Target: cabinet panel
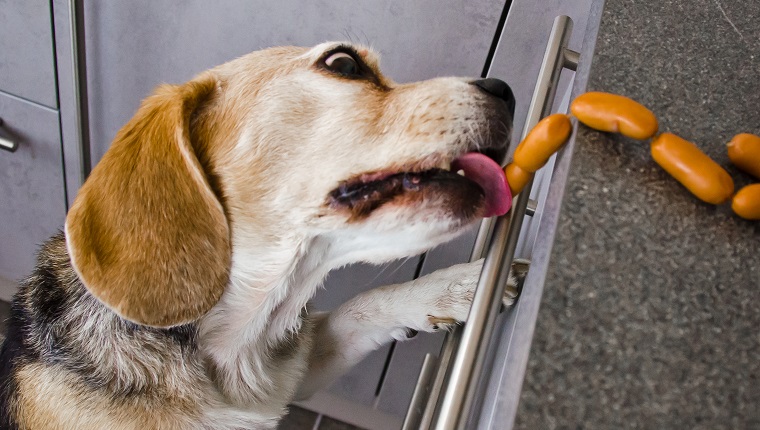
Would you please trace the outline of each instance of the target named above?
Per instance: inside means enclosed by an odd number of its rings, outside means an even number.
[[[413,258],[405,261],[388,264],[381,269],[377,267],[365,264],[358,264],[331,272],[325,282],[325,288],[317,293],[311,304],[318,310],[332,310],[344,302],[360,293],[380,286],[405,282],[413,278],[419,258]],[[376,394],[376,390],[388,356],[390,347],[386,346],[373,352],[358,365],[348,372],[331,386],[326,389],[330,393],[359,403],[372,404]]]
[[[12,153],[0,149],[0,277],[10,281],[18,280],[30,274],[34,264],[37,247],[63,226],[66,210],[64,182],[60,142],[59,119],[57,111],[39,106],[9,95],[0,93],[0,116],[3,120],[2,131],[18,142],[18,150]],[[5,290],[0,299],[9,299]]]
[[[514,2],[507,17],[503,33],[494,56],[489,74],[503,79],[511,84],[516,100],[516,107],[513,139],[518,139],[523,128],[543,56],[545,48],[554,19],[561,15],[568,15],[573,20],[573,29],[568,46],[578,50],[582,45],[592,1],[588,0],[544,0],[537,2],[522,0]],[[565,73],[558,86],[557,94],[562,94],[563,90],[569,87],[568,73]]]
[[[0,90],[51,107],[57,107],[53,39],[50,4],[49,0],[19,0],[13,1],[1,0],[0,8]]]
[[[279,2],[239,0],[214,1],[192,0],[182,2],[182,7],[169,0],[135,0],[127,2],[85,2],[85,15],[88,83],[93,163],[102,156],[117,131],[132,115],[143,98],[162,82],[179,83],[201,71],[249,52],[272,46],[290,45],[309,46],[329,40],[350,40],[372,46],[382,55],[381,65],[383,72],[398,82],[418,80],[445,75],[479,76],[484,65],[504,3],[483,0],[463,2],[447,2],[444,7],[438,0],[357,2],[284,0]]]

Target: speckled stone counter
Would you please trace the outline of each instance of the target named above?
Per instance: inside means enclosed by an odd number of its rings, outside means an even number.
[[[517,429],[589,428],[701,429],[760,429],[760,222],[748,222],[733,216],[728,205],[716,207],[701,203],[651,161],[648,143],[580,129],[516,424]],[[620,93],[641,101],[659,116],[661,131],[671,131],[695,143],[730,172],[738,188],[752,181],[729,164],[724,145],[737,132],[760,133],[760,1],[737,0],[636,0],[608,0],[605,6],[588,89]]]

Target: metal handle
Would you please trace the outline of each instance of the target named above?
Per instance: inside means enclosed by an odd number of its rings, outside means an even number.
[[[417,430],[424,414],[424,401],[429,397],[428,383],[435,370],[436,359],[428,352],[424,358],[418,379],[414,389],[410,403],[410,407],[406,415],[402,425],[401,430]]]
[[[18,148],[18,142],[8,136],[0,129],[0,149],[2,149],[11,152],[15,152]],[[0,117],[0,128],[3,124],[3,121]]]
[[[500,308],[510,268],[513,260],[521,226],[529,204],[529,195],[533,180],[531,178],[524,191],[518,195],[509,213],[494,220],[490,219],[483,222],[474,247],[471,260],[477,260],[486,252],[484,264],[467,321],[463,328],[454,330],[445,340],[438,366],[425,410],[421,417],[419,428],[442,430],[464,429],[469,417],[469,411],[476,393],[477,377],[482,370],[488,341],[491,337],[495,320]],[[540,119],[550,113],[560,74],[563,67],[575,70],[579,54],[566,48],[572,26],[572,20],[566,16],[558,16],[554,21],[522,135],[523,139]]]
[[[71,47],[71,87],[73,91],[74,110],[73,108],[75,133],[79,150],[79,161],[81,166],[79,186],[84,182],[91,169],[88,115],[86,102],[87,98],[86,82],[84,37],[80,37],[80,25],[83,25],[84,20],[81,0],[69,0],[69,40]]]

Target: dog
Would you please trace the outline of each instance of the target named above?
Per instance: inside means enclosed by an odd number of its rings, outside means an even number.
[[[345,43],[325,43],[312,48],[281,47],[254,52],[202,73],[182,85],[162,85],[144,101],[87,179],[66,217],[64,230],[42,246],[33,274],[24,281],[13,301],[7,336],[1,352],[0,424],[9,429],[273,429],[293,399],[306,397],[324,387],[379,346],[421,331],[443,330],[466,319],[482,262],[461,264],[403,284],[387,286],[358,295],[330,313],[309,312],[307,304],[330,270],[355,262],[381,263],[419,254],[453,238],[484,217],[504,212],[504,202],[481,172],[496,169],[507,149],[515,100],[506,84],[494,79],[439,78],[410,84],[396,84],[379,72],[377,54],[368,48]],[[515,279],[511,278],[504,304],[515,300]]]

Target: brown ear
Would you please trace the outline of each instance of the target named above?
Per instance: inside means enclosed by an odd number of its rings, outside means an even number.
[[[231,252],[229,228],[222,206],[212,190],[192,144],[189,123],[193,114],[215,92],[216,80],[210,75],[203,75],[181,86],[163,86],[143,102],[133,119],[120,130],[111,146],[81,189],[66,219],[67,246],[74,267],[89,291],[123,318],[145,325],[167,327],[189,322],[203,315],[218,301],[228,281]]]

